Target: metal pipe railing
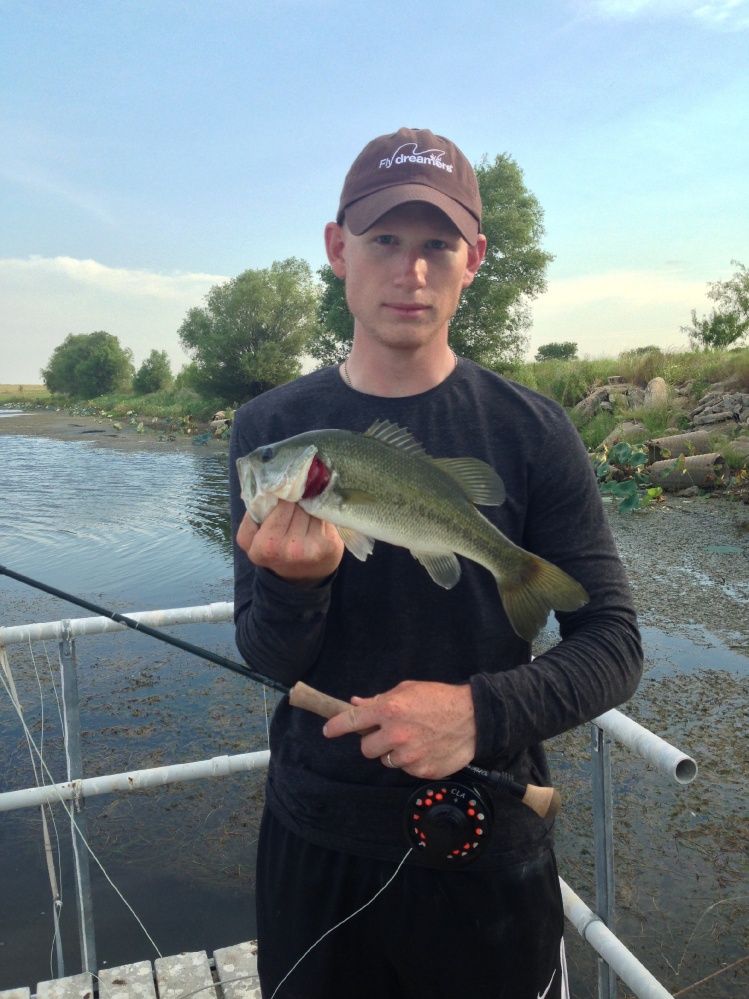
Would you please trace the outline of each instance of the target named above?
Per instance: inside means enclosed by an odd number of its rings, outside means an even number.
[[[145,611],[128,613],[127,617],[154,628],[170,625],[221,622],[233,619],[233,602],[217,602],[212,604],[181,608]],[[63,621],[48,622],[9,627],[0,627],[0,646],[48,640],[61,641],[63,634],[62,629]],[[122,631],[128,630],[126,626],[109,618],[100,616],[69,619],[70,636],[74,637]]]
[[[599,916],[589,908],[563,880],[559,878],[564,907],[565,915],[578,932],[614,971],[619,978],[634,991],[638,999],[674,999],[673,995],[662,985],[656,979],[611,931]]]
[[[696,761],[643,726],[629,718],[616,709],[612,709],[593,719],[591,723],[596,725],[666,776],[680,784],[690,784],[697,775],[698,769]]]
[[[222,755],[204,760],[144,769],[22,789],[0,793],[0,812],[82,798],[87,798],[102,794],[139,791],[183,781],[226,776],[267,767],[270,757],[269,750],[231,755]]]

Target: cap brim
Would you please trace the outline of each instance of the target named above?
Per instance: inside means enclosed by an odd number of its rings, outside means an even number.
[[[419,184],[388,186],[345,207],[343,215],[347,226],[354,235],[361,235],[369,229],[387,212],[403,204],[414,202],[423,202],[433,205],[443,212],[457,228],[471,247],[476,244],[480,230],[478,219],[459,203],[448,196],[428,186]]]

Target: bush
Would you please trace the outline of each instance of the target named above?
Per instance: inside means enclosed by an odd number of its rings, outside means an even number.
[[[54,350],[46,369],[42,369],[41,375],[49,391],[81,399],[115,391],[128,385],[133,375],[132,351],[122,348],[117,337],[103,331],[97,331],[90,334],[70,335]]]
[[[135,393],[142,395],[153,393],[170,386],[173,381],[170,363],[166,351],[160,351],[152,350],[148,358],[144,361],[133,379],[132,386]]]

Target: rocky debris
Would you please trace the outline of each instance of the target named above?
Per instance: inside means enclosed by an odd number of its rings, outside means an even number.
[[[693,407],[691,393],[693,381],[672,387],[671,391],[662,377],[653,377],[644,390],[628,383],[620,376],[610,376],[606,385],[595,386],[573,409],[588,420],[599,410],[611,412],[641,408],[660,408],[669,405],[673,409],[682,410],[688,421],[688,428],[735,429],[737,424],[742,428],[749,427],[749,392],[743,390],[739,377],[735,375],[723,382],[714,384],[708,392]],[[627,434],[641,428],[626,421],[614,430],[604,443],[609,446]]]
[[[646,391],[623,381],[622,376],[613,376],[608,379],[608,384],[593,388],[589,394],[575,406],[574,410],[589,419],[600,409],[605,411],[612,412],[616,409],[635,409],[644,405]]]
[[[651,464],[666,458],[677,458],[681,455],[695,455],[708,454],[710,450],[710,438],[708,432],[703,430],[693,432],[666,436],[646,441],[645,445],[648,449],[648,457]]]
[[[624,421],[618,424],[610,434],[601,443],[600,448],[610,448],[621,440],[625,440],[628,436],[647,432],[645,425],[637,421]]]
[[[686,456],[683,451],[680,456],[661,460],[649,464],[645,469],[653,485],[682,494],[684,489],[712,487],[728,473],[728,466],[724,457],[718,452]]]
[[[662,377],[658,376],[650,380],[645,391],[644,404],[645,408],[665,408],[668,403],[668,387],[666,382]]]
[[[696,427],[713,425],[723,423],[737,423],[749,427],[749,393],[741,391],[728,393],[714,387],[700,401],[697,407],[692,410],[689,414],[691,424]]]

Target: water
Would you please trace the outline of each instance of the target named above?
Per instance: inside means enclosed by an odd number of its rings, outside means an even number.
[[[2,499],[0,506],[0,564],[119,612],[192,605],[232,599],[226,450],[138,451],[30,437],[0,436]],[[253,885],[254,851],[263,777],[246,776],[181,785],[129,797],[101,796],[86,803],[91,846],[163,954],[228,945],[254,936]],[[129,633],[77,640],[85,775],[93,775],[266,748],[263,688],[146,637]],[[0,850],[4,904],[0,909],[0,990],[51,978],[52,908],[37,808],[0,815]],[[28,724],[44,744],[44,756],[56,780],[65,779],[53,670],[58,666],[56,644],[9,647],[9,657]],[[105,966],[158,955],[96,865],[91,864],[99,965]],[[3,626],[84,616],[86,612],[0,575]],[[0,691],[0,737],[4,762],[0,790],[32,786],[35,780],[21,727],[4,692]],[[78,972],[79,962],[67,818],[56,805],[53,838],[62,869],[62,917],[66,972]],[[172,632],[237,660],[230,624],[185,626]]]
[[[645,627],[646,677],[628,712],[698,758],[701,777],[688,788],[671,785],[615,746],[617,886],[620,932],[646,965],[675,992],[745,955],[749,946],[747,815],[745,791],[749,658],[698,627],[668,631]],[[232,599],[226,450],[121,450],[92,444],[0,435],[0,564],[121,612],[192,605]],[[92,849],[164,954],[215,948],[253,938],[254,845],[262,800],[262,776],[246,776],[178,785],[142,794],[93,798],[85,806]],[[77,640],[85,774],[92,775],[265,748],[266,705],[261,687],[143,636],[129,633]],[[0,907],[0,989],[34,984],[51,976],[53,921],[38,809],[0,814],[0,876],[5,904]],[[590,903],[594,901],[587,726],[550,743],[551,763],[566,805],[558,822],[560,873]],[[64,778],[56,688],[57,648],[50,644],[10,648],[9,656],[25,714],[56,780]],[[157,957],[155,949],[95,864],[92,869],[98,964],[104,966]],[[1,625],[83,616],[86,612],[0,576]],[[0,690],[1,791],[35,784],[28,750],[6,696]],[[67,974],[80,970],[66,816],[56,805],[53,841],[62,873],[62,920]],[[568,935],[574,996],[595,996],[596,962],[572,930]],[[172,632],[231,658],[237,658],[230,624],[185,626]],[[689,992],[690,999],[725,999],[746,994],[748,978],[739,968]]]

